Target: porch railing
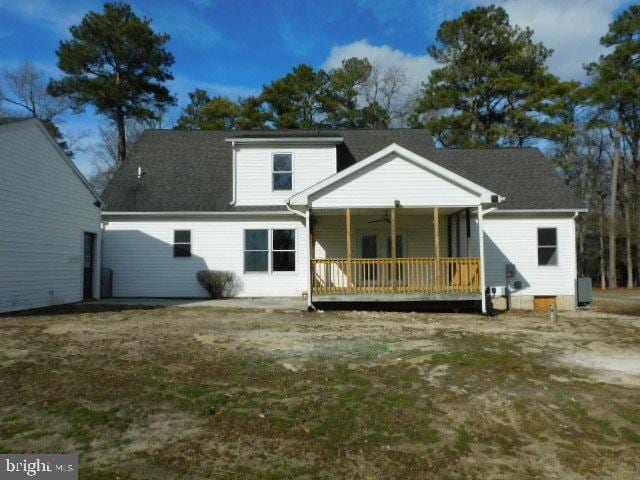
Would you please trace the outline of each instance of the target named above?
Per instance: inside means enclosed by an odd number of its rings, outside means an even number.
[[[313,294],[349,294],[372,293],[480,293],[480,259],[476,257],[442,257],[438,258],[399,258],[395,259],[389,258],[341,258],[311,259]]]

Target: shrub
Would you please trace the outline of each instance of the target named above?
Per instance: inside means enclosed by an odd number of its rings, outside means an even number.
[[[232,297],[237,295],[241,289],[242,284],[241,281],[234,272],[228,271],[202,270],[196,273],[197,281],[209,294],[213,299],[217,299],[225,297]]]

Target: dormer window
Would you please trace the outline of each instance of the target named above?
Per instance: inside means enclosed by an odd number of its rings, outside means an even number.
[[[290,153],[274,153],[272,160],[272,183],[274,191],[291,191],[293,187],[292,175],[293,167],[293,155]]]

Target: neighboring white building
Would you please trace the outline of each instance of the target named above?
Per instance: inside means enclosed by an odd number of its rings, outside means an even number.
[[[0,312],[33,308],[97,298],[99,293],[100,253],[100,199],[64,152],[60,148],[40,121],[33,119],[0,119]]]
[[[489,302],[503,309],[509,297],[513,308],[544,308],[553,301],[562,309],[574,308],[576,272],[575,217],[583,206],[537,149],[436,149],[426,130],[395,129],[387,130],[253,131],[146,131],[104,193],[103,265],[113,270],[113,296],[206,297],[194,274],[203,269],[235,271],[243,282],[242,296],[307,296],[309,303],[332,302],[440,301],[475,302],[485,311]]]

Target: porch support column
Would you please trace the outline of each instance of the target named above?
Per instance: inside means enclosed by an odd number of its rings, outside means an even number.
[[[466,257],[471,257],[471,231],[470,222],[471,224],[470,215],[470,210],[467,208],[465,211],[466,234]]]
[[[391,256],[392,260],[391,265],[392,293],[396,293],[397,287],[397,277],[396,279],[397,265],[396,250],[397,246],[396,221],[396,208],[390,209],[391,241]]]
[[[479,263],[480,285],[481,294],[482,314],[487,313],[485,289],[484,249],[483,234],[483,212],[482,205],[478,205],[478,231],[479,253]]]
[[[441,287],[440,282],[440,247],[439,224],[439,208],[435,207],[434,210],[434,248],[436,261],[435,264],[435,288],[438,293]]]
[[[308,310],[310,311],[314,310],[312,299],[315,271],[315,265],[313,261],[315,255],[314,250],[314,243],[315,241],[313,235],[311,221],[311,209],[308,207],[306,214],[306,225],[308,246],[309,258],[309,270],[307,278],[307,300]]]
[[[347,258],[347,291],[350,293],[352,289],[352,239],[351,216],[351,209],[347,207],[346,212],[346,236]]]

